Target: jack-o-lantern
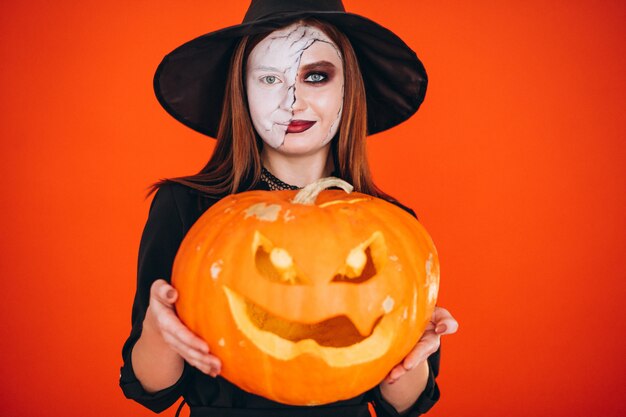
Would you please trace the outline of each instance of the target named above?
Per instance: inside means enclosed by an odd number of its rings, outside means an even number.
[[[176,309],[182,321],[209,344],[212,353],[222,360],[222,376],[245,390],[279,402],[295,405],[323,404],[353,397],[375,386],[417,343],[434,309],[439,281],[439,265],[436,249],[427,233],[417,220],[393,204],[364,194],[350,193],[352,186],[338,179],[323,179],[299,191],[249,191],[224,198],[204,213],[185,237],[175,260],[172,280],[179,293]],[[348,192],[322,189],[337,185]]]

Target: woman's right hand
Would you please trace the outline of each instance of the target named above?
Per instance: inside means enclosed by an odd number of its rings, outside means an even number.
[[[177,290],[166,281],[162,279],[158,279],[151,285],[149,306],[144,321],[144,329],[147,325],[153,330],[158,333],[170,348],[179,355],[188,363],[206,374],[216,377],[221,372],[221,361],[215,356],[211,354],[207,343],[196,335],[182,323],[175,311],[174,304],[179,296]]]

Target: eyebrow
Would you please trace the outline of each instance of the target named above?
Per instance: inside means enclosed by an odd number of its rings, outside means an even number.
[[[258,66],[258,67],[253,68],[253,71],[257,71],[262,70],[266,71],[283,72],[285,72],[275,67],[262,66]]]
[[[302,71],[308,71],[316,69],[323,69],[330,70],[336,68],[334,64],[328,61],[323,60],[325,61],[320,61],[304,65],[301,68]]]

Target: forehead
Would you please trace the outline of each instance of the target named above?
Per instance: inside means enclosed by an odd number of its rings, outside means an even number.
[[[248,59],[248,65],[284,64],[300,59],[300,64],[304,64],[314,60],[327,60],[336,64],[340,64],[342,60],[338,47],[323,31],[316,27],[299,23],[295,23],[284,28],[279,29],[272,32],[252,49]]]

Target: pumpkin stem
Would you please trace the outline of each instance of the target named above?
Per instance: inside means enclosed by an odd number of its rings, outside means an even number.
[[[310,205],[314,204],[319,193],[324,190],[333,187],[338,187],[342,189],[347,193],[352,192],[353,186],[344,180],[334,177],[329,177],[325,178],[322,178],[306,186],[298,192],[292,202],[297,204]]]

